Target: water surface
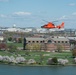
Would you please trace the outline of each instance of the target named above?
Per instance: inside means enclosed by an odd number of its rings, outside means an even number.
[[[0,65],[0,75],[76,75],[76,66],[44,66],[46,67],[43,66],[39,66],[41,67],[37,66],[18,66],[4,65]]]

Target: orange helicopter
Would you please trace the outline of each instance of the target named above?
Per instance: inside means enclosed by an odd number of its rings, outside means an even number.
[[[52,22],[48,22],[48,23],[40,27],[42,28],[49,29],[58,28],[59,29],[64,28],[64,23],[63,21],[60,25],[56,25]]]

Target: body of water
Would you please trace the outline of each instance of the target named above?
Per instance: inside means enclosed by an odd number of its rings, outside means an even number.
[[[76,75],[76,66],[18,66],[4,65],[0,65],[0,75]]]

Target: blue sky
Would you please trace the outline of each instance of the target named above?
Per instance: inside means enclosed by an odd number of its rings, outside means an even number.
[[[76,26],[76,0],[0,0],[0,26],[3,27],[3,26],[6,27],[12,27],[15,23],[17,27],[40,27],[50,21],[50,22],[53,21],[57,20],[59,21],[54,24],[58,25],[56,24],[61,24],[61,22],[65,22],[65,28],[74,28],[75,30]],[[42,20],[46,20],[48,22],[46,22]]]

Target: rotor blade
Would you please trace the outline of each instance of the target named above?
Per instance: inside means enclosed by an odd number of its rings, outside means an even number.
[[[49,22],[45,20],[44,20],[42,21]]]
[[[56,21],[51,21],[54,22],[58,22],[58,20],[54,20]]]

